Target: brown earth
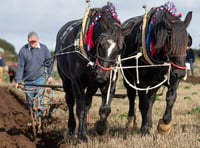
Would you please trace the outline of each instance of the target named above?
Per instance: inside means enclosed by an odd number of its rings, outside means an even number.
[[[90,140],[88,144],[84,145],[80,145],[79,147],[105,147],[107,148],[116,147],[116,142],[121,141],[117,147],[123,147],[126,143],[126,147],[132,147],[132,143],[139,143],[142,145],[135,145],[135,147],[173,147],[173,143],[178,143],[180,144],[174,147],[184,147],[185,145],[197,147],[200,145],[200,139],[199,130],[200,132],[199,117],[199,92],[200,92],[198,83],[200,83],[200,76],[191,77],[193,76],[188,76],[187,80],[182,82],[179,88],[178,94],[179,94],[176,104],[173,111],[174,119],[174,127],[173,125],[174,130],[171,137],[165,139],[165,138],[158,135],[154,131],[156,127],[156,123],[154,123],[154,127],[152,130],[152,134],[153,138],[150,136],[146,136],[141,139],[139,129],[140,123],[138,126],[131,134],[126,132],[124,126],[126,122],[126,118],[127,110],[128,103],[126,98],[119,101],[119,99],[114,99],[112,105],[112,112],[109,117],[109,121],[111,125],[110,133],[103,139],[94,134],[94,124],[98,119],[98,110],[101,102],[99,97],[95,97],[91,110],[90,109],[91,122],[88,129],[88,135]],[[67,127],[67,118],[60,121],[53,122],[46,127],[43,135],[33,139],[31,130],[26,124],[31,121],[28,111],[25,107],[24,100],[23,96],[19,98],[10,94],[7,86],[0,86],[0,147],[11,148],[40,148],[73,147],[72,144],[66,143],[62,145],[62,140],[67,138],[63,135],[65,135]],[[154,112],[153,122],[156,122],[157,116],[162,117],[161,112],[162,108],[165,108],[165,101],[163,101],[164,95],[158,99],[157,103],[155,103]],[[125,89],[121,85],[122,81],[120,79],[117,89],[117,94],[125,94]],[[141,121],[140,114],[137,108],[137,116],[139,119],[139,124]],[[68,113],[65,113],[60,116],[63,116]],[[171,143],[170,145],[166,145],[166,143]],[[136,100],[136,104],[138,104],[138,100]]]
[[[0,147],[6,147],[10,148],[15,147],[22,147],[26,148],[27,147],[32,148],[36,147],[36,143],[30,141],[30,139],[29,139],[26,131],[27,127],[26,128],[27,122],[31,120],[29,115],[28,112],[23,105],[19,104],[19,103],[15,98],[15,97],[10,94],[7,87],[0,87],[0,134]]]
[[[188,76],[186,80],[186,82],[199,83],[200,83],[200,77],[198,76]]]
[[[31,118],[28,111],[25,107],[24,101],[22,96],[18,97],[11,94],[7,86],[0,86],[0,148],[22,148],[49,147],[54,147],[54,148],[58,147],[59,140],[64,138],[59,135],[62,133],[59,128],[55,131],[49,131],[46,127],[44,134],[35,138],[33,138],[31,128],[27,126],[27,122],[31,122]],[[57,127],[59,127],[58,124]]]

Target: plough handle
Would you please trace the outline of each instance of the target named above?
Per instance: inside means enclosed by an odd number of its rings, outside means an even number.
[[[50,85],[42,84],[44,85],[40,84],[29,84],[23,83],[19,83],[19,85],[30,86],[43,87],[49,87],[53,89],[56,88],[63,88],[63,86],[61,85]]]

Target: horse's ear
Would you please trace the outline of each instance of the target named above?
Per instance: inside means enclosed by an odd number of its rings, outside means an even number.
[[[118,45],[121,50],[123,47],[123,45],[124,37],[120,35],[118,42]]]
[[[186,28],[187,28],[192,18],[192,11],[191,11],[189,12],[188,12],[184,21]]]
[[[187,46],[190,47],[192,46],[192,38],[190,34],[188,32],[188,42]]]

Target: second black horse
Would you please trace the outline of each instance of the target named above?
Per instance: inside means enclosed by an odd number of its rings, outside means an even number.
[[[172,10],[166,5],[155,8],[152,8],[146,15],[132,18],[123,23],[123,33],[126,34],[125,41],[125,47],[122,53],[122,58],[130,58],[121,62],[124,67],[131,67],[136,66],[133,68],[123,70],[125,79],[124,78],[124,83],[127,89],[127,93],[129,101],[129,107],[127,128],[133,127],[136,123],[135,108],[135,104],[136,90],[138,90],[139,100],[139,108],[141,112],[142,118],[141,132],[144,134],[149,133],[152,126],[152,111],[153,103],[155,102],[156,94],[162,84],[168,87],[168,90],[166,94],[166,107],[165,112],[162,119],[160,119],[158,126],[158,132],[165,133],[169,134],[171,130],[172,110],[175,101],[177,96],[177,88],[179,84],[181,78],[185,76],[185,60],[186,50],[188,42],[188,34],[186,29],[191,21],[192,16],[192,12],[189,12],[186,16],[185,20],[181,22],[180,15],[176,15],[176,10]],[[135,58],[131,58],[131,56],[136,56],[134,55],[139,55]],[[137,53],[141,53],[142,57]],[[138,64],[136,63],[138,58]]]

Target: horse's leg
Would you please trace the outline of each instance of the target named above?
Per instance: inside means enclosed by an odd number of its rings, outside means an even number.
[[[74,134],[76,126],[75,116],[74,114],[74,110],[75,100],[72,88],[71,89],[71,84],[70,80],[64,79],[66,80],[62,82],[64,82],[63,85],[65,93],[65,99],[69,109],[69,118],[68,123],[69,135],[70,135]]]
[[[68,130],[69,135],[73,135],[75,131],[76,126],[76,122],[74,112],[75,98],[74,96],[72,87],[70,79],[69,79],[66,77],[65,76],[61,69],[60,69],[59,65],[57,66],[58,72],[62,80],[63,86],[64,92],[65,90],[65,100],[67,104],[69,110],[68,115],[69,113],[68,126],[69,132]]]
[[[141,132],[143,135],[151,133],[150,132],[151,127],[152,129],[152,108],[155,101],[156,95],[157,90],[158,92],[159,87],[148,91],[148,93],[147,93],[144,91],[138,91],[139,97],[139,105],[140,111],[142,115],[142,121]]]
[[[154,89],[148,91],[147,96],[149,100],[149,106],[147,114],[147,119],[148,125],[151,129],[152,127],[152,111],[153,105],[155,101],[156,97],[156,94],[160,87],[158,87]]]
[[[102,103],[99,110],[100,120],[96,122],[96,131],[99,135],[103,135],[107,133],[108,133],[109,129],[109,123],[107,122],[107,118],[109,115],[111,111],[111,105],[112,99],[114,95],[116,86],[116,81],[112,81],[111,84],[110,92],[107,92],[108,90],[109,84],[108,84],[105,86],[101,88],[100,88],[102,95]],[[107,94],[109,93],[109,97],[107,99]]]
[[[164,134],[166,135],[170,134],[172,126],[171,119],[172,121],[172,109],[174,104],[176,100],[177,94],[177,90],[180,80],[178,80],[174,81],[169,87],[168,85],[168,90],[166,96],[166,101],[167,103],[165,112],[163,116],[163,119],[159,120],[158,126],[157,128],[159,132]]]
[[[81,89],[82,88],[84,87],[79,87],[80,89],[77,89],[76,90],[76,101],[77,105],[76,110],[79,121],[78,138],[78,142],[85,141],[87,141],[88,140],[87,135],[87,117],[88,111],[90,107],[92,102],[92,98],[93,96],[96,92],[98,88],[95,84],[97,83],[89,83],[89,85],[86,91],[86,93],[84,90],[86,89]],[[74,91],[76,87],[77,88],[78,88],[77,86],[75,87],[74,85]],[[85,93],[85,95],[84,96],[84,91]],[[82,99],[81,97],[82,95]]]
[[[150,119],[148,119],[149,117],[147,115],[149,108],[149,104],[150,102],[146,92],[144,91],[138,91],[139,99],[139,107],[142,117],[141,133],[144,135],[147,134],[151,133],[149,131],[150,129],[148,121]]]
[[[137,126],[136,120],[135,109],[135,104],[136,90],[128,86],[126,86],[127,90],[127,94],[129,101],[129,106],[128,117],[128,121],[126,125],[126,128],[129,129],[133,128]]]
[[[85,97],[87,109],[87,113],[88,112],[91,106],[92,102],[92,98],[95,94],[98,88],[98,87],[93,85],[93,86],[87,88],[86,94]]]
[[[85,98],[85,87],[79,83],[78,82],[78,81],[74,79],[72,84],[72,88],[76,99],[76,112],[78,119],[79,123],[78,130],[78,136],[77,143],[86,142],[88,141],[87,134],[87,108]]]

